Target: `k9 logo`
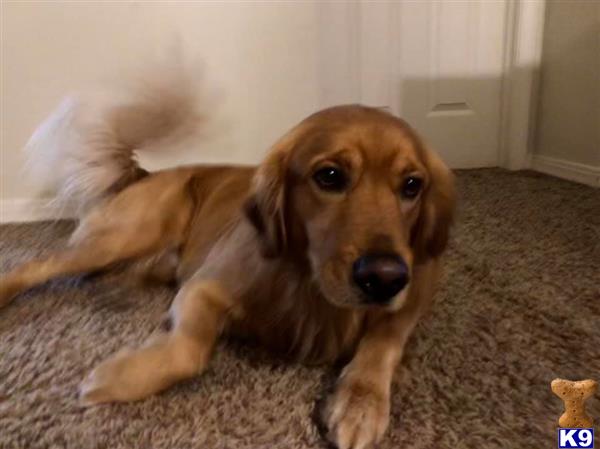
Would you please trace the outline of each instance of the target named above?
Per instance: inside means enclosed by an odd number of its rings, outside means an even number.
[[[569,448],[579,448],[594,449],[594,428],[558,428],[558,449]]]

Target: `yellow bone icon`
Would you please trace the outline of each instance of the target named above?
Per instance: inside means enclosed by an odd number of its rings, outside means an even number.
[[[551,382],[551,388],[554,393],[563,400],[565,407],[565,411],[559,419],[558,423],[561,428],[591,428],[593,424],[593,419],[586,413],[585,406],[585,401],[594,394],[597,388],[597,382],[593,380],[572,381],[561,379],[556,379]]]

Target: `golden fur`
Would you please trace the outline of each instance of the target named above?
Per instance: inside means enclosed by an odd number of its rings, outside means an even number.
[[[110,173],[110,187],[103,178],[99,184],[77,189],[84,214],[66,250],[16,268],[0,279],[0,306],[8,304],[18,293],[55,276],[102,270],[122,261],[146,261],[144,268],[164,281],[176,281],[180,287],[163,328],[138,349],[121,351],[100,364],[81,384],[80,397],[85,404],[139,400],[204,370],[215,342],[223,332],[254,336],[270,347],[303,360],[329,362],[348,356],[350,360],[322,414],[333,442],[342,449],[370,447],[381,438],[388,424],[390,388],[394,369],[401,358],[405,344],[418,319],[431,303],[440,267],[439,257],[446,247],[454,206],[454,183],[451,173],[405,122],[381,110],[355,105],[330,108],[308,117],[277,142],[259,167],[192,166],[147,173],[136,166],[131,154],[149,139],[137,128],[135,138],[123,139],[132,117],[159,119],[173,109],[155,107],[150,115],[141,107],[105,108],[98,116],[106,130],[101,148],[76,149],[90,152],[109,151],[95,161],[120,160]],[[374,250],[397,254],[408,264],[411,282],[386,305],[365,305],[350,276],[353,261],[362,254]],[[318,189],[311,175],[326,163],[344,168],[350,180],[347,190],[333,193]],[[398,192],[404,177],[417,174],[423,181],[423,189],[414,200],[403,199]],[[36,146],[50,145],[59,148],[64,131],[37,134]],[[71,165],[72,184],[77,187],[83,167]],[[77,146],[90,131],[87,126],[70,144]]]

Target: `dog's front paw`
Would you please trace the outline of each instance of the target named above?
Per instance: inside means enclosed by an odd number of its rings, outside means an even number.
[[[136,378],[135,373],[135,353],[128,350],[122,350],[101,363],[84,379],[79,388],[79,397],[81,404],[87,406],[109,402],[129,401],[140,399],[140,384],[143,384],[143,379]]]
[[[380,391],[377,387],[356,381],[342,381],[335,393],[330,398],[324,410],[324,417],[325,423],[328,427],[328,437],[332,443],[336,444],[339,449],[363,449],[370,448],[381,439],[388,425],[389,419],[389,396],[386,392]]]

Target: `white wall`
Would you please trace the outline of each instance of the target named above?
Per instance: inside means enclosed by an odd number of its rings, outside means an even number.
[[[600,1],[572,0],[568,1],[552,0],[547,5],[542,58],[540,96],[538,123],[534,160],[534,168],[563,176],[571,174],[572,179],[600,186]]]
[[[48,217],[54,212],[43,207],[45,202],[34,202],[36,192],[24,177],[22,147],[34,129],[66,93],[96,84],[100,78],[116,75],[178,43],[188,58],[205,60],[208,77],[224,94],[220,124],[210,144],[157,161],[159,166],[199,162],[257,162],[275,139],[305,116],[322,107],[336,103],[360,102],[383,106],[410,119],[419,130],[419,122],[405,105],[425,100],[413,87],[432,80],[431,64],[451,53],[441,48],[430,54],[426,43],[435,37],[448,48],[457,46],[465,50],[472,42],[494,46],[496,52],[471,52],[479,72],[461,75],[460,85],[493,87],[485,118],[497,124],[486,133],[492,142],[512,131],[499,151],[516,151],[524,157],[530,141],[529,75],[538,65],[524,71],[526,77],[505,84],[507,61],[501,66],[501,48],[511,48],[517,64],[532,52],[538,56],[532,25],[544,3],[469,2],[435,1],[374,2],[353,0],[329,2],[293,0],[162,2],[136,1],[5,1],[0,1],[2,12],[0,119],[0,222]],[[561,175],[566,169],[572,179],[593,183],[600,179],[598,148],[599,46],[600,1],[550,1],[545,46],[538,151],[534,156],[534,168]],[[452,167],[481,166],[481,152],[457,153],[470,145],[449,145],[453,135],[473,139],[477,134],[454,123],[436,137],[434,128],[421,130]],[[455,18],[460,16],[479,31],[479,39],[465,38],[465,33],[454,33],[451,25],[464,28]],[[497,54],[492,72],[481,72],[481,61],[489,61],[492,53]],[[505,4],[514,6],[519,15],[502,13]],[[501,92],[506,102],[499,124],[499,102]],[[505,16],[515,19],[517,27],[503,26]],[[519,102],[500,91],[501,84]],[[554,161],[566,159],[556,172]],[[409,55],[418,55],[422,68]]]
[[[33,188],[22,177],[23,159],[21,149],[33,130],[65,94],[97,82],[101,77],[111,76],[136,62],[168,48],[179,39],[186,55],[192,58],[199,57],[206,61],[208,75],[226,96],[220,112],[227,127],[209,146],[192,150],[174,160],[163,161],[165,165],[199,161],[257,162],[275,139],[299,120],[319,107],[317,4],[309,2],[237,2],[154,3],[141,1],[95,2],[6,2],[2,1],[2,62],[0,176],[0,221],[8,221],[11,215],[21,215],[32,206]]]

